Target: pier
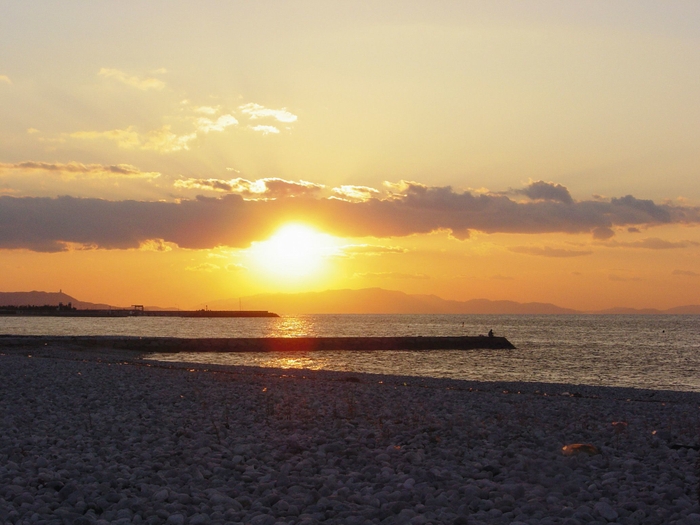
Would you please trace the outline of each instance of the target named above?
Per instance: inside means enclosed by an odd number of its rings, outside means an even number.
[[[136,307],[129,309],[82,309],[55,307],[0,307],[0,316],[30,316],[53,317],[88,317],[113,318],[136,317],[169,317],[192,318],[232,318],[255,317],[279,317],[278,314],[266,311],[228,310],[145,310],[141,305],[133,305]]]
[[[297,352],[353,350],[368,351],[395,350],[435,350],[516,349],[505,337],[469,336],[435,336],[423,337],[419,336],[397,337],[275,337],[253,338],[186,338],[107,336],[0,336],[0,349],[4,346],[48,346],[96,348],[103,348],[164,353],[193,352]]]

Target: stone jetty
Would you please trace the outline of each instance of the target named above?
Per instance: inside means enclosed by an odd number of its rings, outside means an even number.
[[[0,336],[0,347],[45,346],[100,348],[168,353],[187,352],[299,352],[333,350],[361,350],[376,351],[383,350],[490,349],[516,349],[505,337],[467,336],[443,337],[279,337],[253,338],[180,338],[158,337],[108,336]]]

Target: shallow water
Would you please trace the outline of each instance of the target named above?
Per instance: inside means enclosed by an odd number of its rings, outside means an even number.
[[[528,381],[700,391],[700,316],[547,315],[304,315],[275,318],[207,319],[163,318],[0,318],[0,333],[19,335],[116,335],[182,337],[351,336],[469,335],[486,334],[491,327],[496,334],[506,336],[518,350],[482,350],[382,351],[378,352],[356,351],[273,354],[265,353],[152,355],[156,359],[289,368],[305,368],[492,381]]]

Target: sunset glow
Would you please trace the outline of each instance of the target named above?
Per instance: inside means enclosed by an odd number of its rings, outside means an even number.
[[[376,288],[459,301],[479,299],[550,303],[586,311],[613,307],[664,308],[700,303],[700,88],[700,3],[678,1],[562,2],[557,1],[429,2],[190,2],[174,0],[157,9],[138,3],[48,1],[39,9],[26,2],[5,2],[0,19],[0,244],[0,291],[63,290],[82,300],[108,304],[198,307],[218,301],[236,308],[241,297],[272,293]]]
[[[254,243],[250,250],[250,254],[254,270],[261,273],[265,277],[284,280],[291,280],[308,277],[321,271],[328,257],[332,252],[335,243],[332,237],[318,232],[308,226],[300,224],[287,224],[281,228],[267,240]]]

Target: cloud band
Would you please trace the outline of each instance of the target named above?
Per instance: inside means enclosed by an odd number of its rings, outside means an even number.
[[[253,241],[267,238],[279,225],[289,221],[306,221],[331,234],[349,237],[396,237],[447,230],[460,239],[468,238],[471,230],[493,233],[591,233],[600,228],[642,225],[646,227],[663,224],[700,222],[700,209],[687,206],[675,206],[638,199],[630,195],[605,201],[582,201],[542,200],[519,202],[503,195],[460,193],[449,187],[429,187],[414,183],[405,183],[401,192],[381,198],[375,197],[359,202],[316,197],[314,187],[308,195],[249,201],[237,194],[228,194],[218,198],[199,198],[175,202],[117,201],[69,197],[45,198],[0,196],[0,248],[22,248],[40,251],[65,250],[70,243],[109,249],[135,248],[147,241],[157,239],[194,249],[220,246],[245,247]]]

